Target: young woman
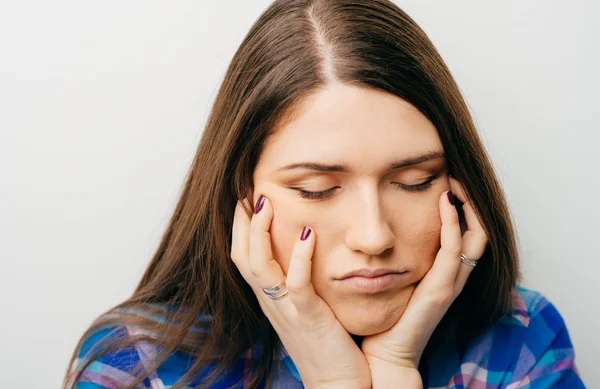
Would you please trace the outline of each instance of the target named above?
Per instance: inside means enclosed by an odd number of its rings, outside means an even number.
[[[398,7],[386,0],[277,0],[258,18],[233,58],[217,96],[184,189],[158,249],[132,297],[99,317],[80,339],[64,383],[64,388],[180,388],[184,387],[237,388],[582,388],[568,331],[557,309],[539,293],[519,286],[518,256],[512,223],[504,195],[455,80],[425,33]]]

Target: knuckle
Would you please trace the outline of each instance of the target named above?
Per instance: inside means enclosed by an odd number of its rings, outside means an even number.
[[[256,279],[259,279],[261,274],[262,274],[261,272],[256,270],[253,268],[251,268],[250,271],[251,275]]]
[[[232,254],[231,256],[230,254],[230,258],[232,261],[233,262],[237,265],[238,261],[239,260],[237,256]]]
[[[448,223],[447,224],[451,226],[455,226],[459,225],[459,221],[460,222],[458,214],[455,212],[454,212],[450,215]]]
[[[297,293],[301,292],[303,288],[297,281],[293,280],[288,280],[290,281],[286,281],[286,286],[290,293]]]
[[[450,244],[443,247],[442,248],[447,254],[448,255],[452,257],[459,257],[461,253],[461,245],[459,244]]]
[[[251,262],[249,265],[249,269],[250,273],[255,279],[259,279],[264,272],[264,270],[261,266],[257,266],[257,265]]]
[[[232,262],[238,267],[240,266],[240,265],[243,261],[243,257],[239,255],[231,255],[230,257]]]
[[[251,235],[256,234],[262,229],[262,226],[260,225],[260,221],[256,218],[253,217],[250,223],[250,226],[249,230]]]
[[[479,241],[480,242],[480,246],[483,247],[487,246],[487,245],[489,242],[489,240],[486,235],[483,235]]]
[[[482,239],[484,242],[488,242],[489,240],[489,236],[487,232],[482,228],[481,231]]]

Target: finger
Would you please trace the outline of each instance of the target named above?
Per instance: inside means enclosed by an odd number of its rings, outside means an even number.
[[[440,236],[441,246],[435,259],[432,267],[420,283],[426,283],[426,287],[422,288],[431,291],[437,290],[441,288],[445,290],[453,290],[455,281],[460,264],[461,240],[461,234],[458,216],[455,206],[451,204],[448,197],[449,191],[444,191],[439,198],[439,207],[441,222],[441,227]]]
[[[459,181],[451,178],[450,183],[452,190],[463,203],[463,209],[467,223],[467,230],[463,236],[462,243],[462,251],[466,257],[473,261],[477,261],[483,254],[488,241],[488,236],[485,231],[471,205],[467,200],[464,189]],[[457,276],[455,286],[455,294],[459,294],[464,287],[471,273],[475,267],[461,262]]]
[[[475,266],[470,265],[463,263],[461,259],[460,267],[456,278],[454,291],[456,296],[462,291],[467,281]],[[467,256],[467,258],[477,262],[477,261]]]
[[[309,227],[305,227],[299,235],[298,239],[293,249],[287,276],[287,284],[289,291],[289,297],[299,313],[304,317],[313,318],[320,312],[320,299],[316,293],[311,282],[312,258],[316,240],[315,233]]]
[[[469,259],[477,263],[483,254],[487,240],[482,240],[468,239],[472,236],[468,236],[466,232],[463,238],[463,254]],[[455,283],[455,293],[456,295],[460,294],[475,266],[463,263],[461,258],[460,264]]]
[[[272,254],[270,234],[269,230],[273,216],[273,209],[269,200],[262,195],[257,202],[253,216],[250,225],[249,252],[249,269],[256,282],[260,288],[271,288],[283,280],[285,276],[278,262],[274,259]]]
[[[252,279],[248,265],[248,258],[249,246],[248,242],[250,227],[250,218],[244,209],[240,200],[238,200],[235,209],[232,230],[232,238],[231,251],[230,255],[232,260],[246,281],[251,284]]]
[[[471,236],[472,234],[480,235],[484,235],[487,241],[487,235],[480,222],[478,218],[466,196],[465,190],[460,182],[452,178],[449,179],[451,190],[456,197],[463,203],[463,212],[464,212],[467,225],[467,229],[466,233],[469,232]]]
[[[246,213],[241,201],[238,200],[235,207],[235,211],[233,215],[233,226],[231,230],[231,258],[239,267],[239,263],[244,258],[248,258],[248,237],[250,233],[250,218]]]

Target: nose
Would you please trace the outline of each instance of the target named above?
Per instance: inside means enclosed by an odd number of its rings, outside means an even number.
[[[355,199],[354,209],[349,213],[348,228],[345,238],[347,247],[354,251],[361,251],[369,255],[379,255],[389,248],[393,247],[394,241],[394,234],[387,218],[378,192],[374,189],[365,190],[367,193]]]

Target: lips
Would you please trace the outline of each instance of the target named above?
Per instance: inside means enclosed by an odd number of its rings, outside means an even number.
[[[408,271],[400,272],[396,271],[392,272],[388,270],[384,270],[365,272],[352,272],[345,275],[344,278],[336,280],[335,282],[338,287],[343,289],[360,293],[375,294],[380,293],[410,284],[410,274]],[[366,276],[360,274],[368,274]]]
[[[381,276],[387,274],[400,274],[406,272],[403,270],[385,268],[381,268],[373,269],[364,268],[362,269],[358,269],[347,273],[337,280],[343,280],[352,277],[360,277],[373,278]]]

